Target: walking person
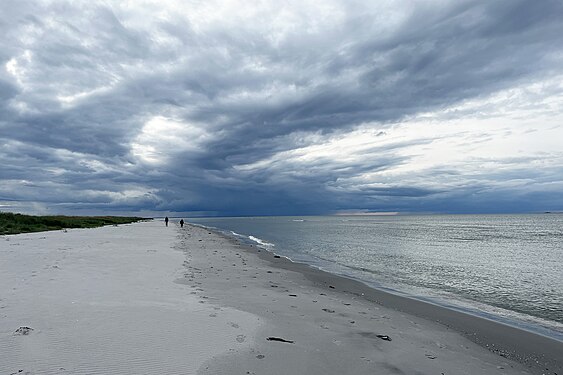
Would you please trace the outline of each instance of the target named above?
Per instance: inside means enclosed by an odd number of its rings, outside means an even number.
[[[169,219],[166,215],[164,222],[165,220],[165,225],[168,226]]]
[[[180,225],[182,229],[183,228],[184,222],[182,218],[180,221]]]

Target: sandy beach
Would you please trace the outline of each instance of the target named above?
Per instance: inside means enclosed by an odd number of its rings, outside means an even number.
[[[174,222],[167,228],[160,220],[87,230],[72,230],[0,237],[0,374],[107,374],[450,374],[562,374],[563,343],[486,320],[371,289],[355,281],[332,275],[277,257],[273,254],[235,241],[200,227],[188,225],[181,228]]]

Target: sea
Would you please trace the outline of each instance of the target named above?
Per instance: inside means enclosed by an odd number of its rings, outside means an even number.
[[[517,215],[428,215],[263,217],[189,218],[191,223],[215,229],[244,242],[251,243],[292,260],[336,274],[356,279],[374,288],[473,314],[531,331],[563,341],[563,214],[521,214]]]

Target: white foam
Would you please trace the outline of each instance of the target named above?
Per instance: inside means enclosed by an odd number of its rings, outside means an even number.
[[[259,238],[252,236],[248,236],[249,239],[257,243],[262,246],[267,247],[274,247],[275,245],[271,243],[265,241]]]

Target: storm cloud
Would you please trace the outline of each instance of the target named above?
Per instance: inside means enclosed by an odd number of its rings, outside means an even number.
[[[64,213],[178,213],[200,215],[324,214],[349,210],[419,212],[509,212],[563,210],[563,42],[563,4],[559,1],[397,1],[389,2],[327,1],[196,2],[120,1],[88,2],[5,0],[0,6],[0,210]]]

